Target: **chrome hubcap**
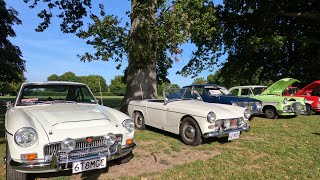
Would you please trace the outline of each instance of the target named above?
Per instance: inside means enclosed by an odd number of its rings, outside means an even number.
[[[186,137],[190,139],[194,139],[195,135],[195,130],[193,126],[189,125],[186,126],[188,127],[186,127],[184,132]]]
[[[140,116],[139,115],[136,119],[137,124],[140,125],[142,124],[142,117]]]

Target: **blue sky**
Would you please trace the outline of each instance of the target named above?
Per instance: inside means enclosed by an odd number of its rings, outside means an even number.
[[[43,32],[35,32],[34,30],[41,21],[41,19],[37,17],[37,13],[41,10],[41,6],[31,10],[22,0],[6,0],[7,6],[12,7],[19,12],[19,17],[22,21],[22,25],[13,26],[17,36],[11,39],[12,43],[20,47],[23,54],[23,57],[26,61],[26,69],[25,76],[28,81],[46,81],[48,76],[52,74],[62,75],[64,73],[68,71],[72,71],[78,76],[94,74],[103,76],[106,80],[108,85],[110,85],[110,81],[117,75],[123,75],[123,71],[127,65],[127,61],[124,59],[122,68],[118,70],[115,68],[117,64],[111,60],[107,62],[105,61],[82,62],[77,58],[77,54],[83,54],[86,52],[93,52],[93,48],[85,43],[85,41],[78,38],[72,34],[63,34],[60,30],[59,19],[54,18],[49,28]],[[191,56],[191,51],[195,48],[191,45],[183,45],[183,53],[178,62],[174,63],[172,68],[169,71],[169,78],[171,82],[182,86],[187,85],[192,83],[194,79],[190,77],[183,77],[180,75],[176,75],[176,72],[182,68],[187,63]],[[129,20],[125,13],[127,11],[131,9],[131,4],[129,0],[110,0],[104,1],[106,14],[113,14],[123,19],[123,23]],[[204,71],[197,77],[203,77],[205,78],[213,72],[208,71]],[[92,0],[96,3],[94,7],[98,7],[97,4],[103,1]],[[221,0],[216,1],[221,3]]]

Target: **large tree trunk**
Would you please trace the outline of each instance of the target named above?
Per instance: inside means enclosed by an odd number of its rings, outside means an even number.
[[[127,70],[126,89],[125,97],[122,101],[120,109],[121,111],[126,113],[129,101],[131,100],[157,98],[156,79],[156,33],[154,27],[156,19],[156,9],[155,5],[157,0],[151,0],[147,1],[143,0],[132,0],[131,28],[130,33],[130,42],[129,61]]]

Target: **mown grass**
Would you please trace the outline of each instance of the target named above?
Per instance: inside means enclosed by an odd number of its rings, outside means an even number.
[[[320,118],[318,114],[313,116],[300,116],[290,119],[284,119],[272,120],[261,118],[257,118],[251,123],[252,129],[248,132],[242,133],[240,139],[232,142],[222,143],[214,140],[210,140],[205,144],[195,147],[190,147],[196,150],[214,151],[218,150],[223,153],[206,161],[196,161],[192,163],[177,166],[159,173],[148,173],[132,178],[135,179],[149,178],[156,179],[191,179],[195,178],[200,179],[289,179],[320,179],[320,158],[319,154],[320,150]],[[140,133],[143,135],[137,135],[136,138],[144,137],[151,141],[154,136],[154,141],[158,141],[157,139],[165,137],[172,138],[161,134],[157,136],[153,135],[149,136],[149,131]],[[124,179],[131,179],[131,177],[124,177]],[[143,139],[138,140],[143,141]]]
[[[223,153],[212,157],[205,161],[198,160],[190,163],[174,166],[175,167],[160,172],[143,174],[136,177],[123,177],[120,179],[320,179],[320,115],[314,115],[312,116],[298,116],[294,118],[272,120],[263,118],[255,118],[251,123],[251,131],[242,133],[240,139],[231,142],[221,141],[213,138],[208,140],[202,145],[195,147],[187,146],[182,143],[178,136],[152,128],[148,128],[148,130],[137,130],[135,137],[139,149],[151,153],[164,153],[169,155],[174,152],[179,152],[185,149],[191,150],[195,152],[200,151],[218,151]],[[0,110],[0,158],[4,157],[5,153],[5,142],[3,137],[4,131],[4,109]],[[112,97],[114,98],[104,98],[104,104],[114,107],[118,107],[122,98]],[[0,179],[4,179],[5,175],[4,167],[0,167]],[[68,177],[60,177],[54,179],[71,179]],[[139,158],[142,154],[135,154],[135,158]],[[188,155],[193,159],[198,157]]]

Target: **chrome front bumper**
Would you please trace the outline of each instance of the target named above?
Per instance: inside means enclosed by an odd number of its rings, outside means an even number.
[[[113,154],[109,154],[103,153],[96,155],[85,157],[79,158],[73,161],[69,161],[67,165],[67,167],[65,163],[58,163],[57,161],[53,160],[50,162],[17,162],[12,160],[10,161],[10,165],[16,170],[20,172],[27,173],[36,173],[53,172],[67,170],[71,168],[72,168],[72,163],[75,162],[83,161],[103,157],[107,157],[107,161],[110,161],[124,156],[128,154],[136,147],[136,146],[135,142],[129,146],[124,148],[118,149],[117,153]]]
[[[242,132],[240,131],[248,131],[250,130],[250,126],[248,125],[246,125],[240,128],[226,131],[218,131],[210,132],[203,134],[204,139],[205,138],[214,137],[222,138],[220,137],[225,137],[229,135],[229,133],[238,131]]]

